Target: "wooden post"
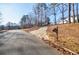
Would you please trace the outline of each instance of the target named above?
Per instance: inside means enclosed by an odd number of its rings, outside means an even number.
[[[56,33],[57,37],[57,41],[58,39],[58,27],[57,25],[57,31]]]
[[[57,33],[56,34],[56,38],[58,41],[58,26],[52,30],[54,31],[53,32]]]

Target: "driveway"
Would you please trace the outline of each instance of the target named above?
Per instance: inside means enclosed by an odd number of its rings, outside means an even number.
[[[44,43],[41,39],[30,33],[22,31],[23,30],[10,30],[10,31],[3,33],[0,34],[0,54],[3,55],[56,55],[60,54],[56,49],[51,47]]]

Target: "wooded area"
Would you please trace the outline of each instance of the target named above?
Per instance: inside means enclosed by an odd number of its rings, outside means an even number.
[[[43,26],[52,25],[50,24],[54,25],[58,24],[73,23],[78,23],[79,21],[79,16],[78,11],[79,13],[78,9],[79,11],[78,4],[79,3],[37,3],[33,5],[32,11],[27,14],[22,16],[20,22],[19,21],[20,25],[18,25],[15,23],[8,22],[6,25],[7,26],[1,25],[0,28],[3,29],[15,29],[13,28],[17,29],[24,28],[28,28],[36,26]],[[0,13],[0,20],[3,20],[2,19],[2,13]],[[1,22],[3,21],[0,21]]]
[[[52,3],[48,4],[44,3],[37,3],[39,4],[35,4],[33,7],[33,8],[32,12],[26,15],[23,15],[22,19],[21,17],[21,23],[20,21],[21,25],[22,29],[23,28],[35,26],[43,26],[51,24],[55,25],[58,24],[70,23],[74,23],[79,22],[79,18],[78,15],[79,17],[78,12],[78,3],[74,4],[75,3],[67,3],[69,4],[65,3]],[[50,20],[50,16],[52,16],[52,20],[53,19],[52,21],[55,23],[51,23]],[[72,16],[72,20],[71,18]]]

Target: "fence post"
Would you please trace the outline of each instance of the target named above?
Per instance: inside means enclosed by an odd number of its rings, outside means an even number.
[[[52,30],[54,31],[53,32],[57,33],[56,34],[56,38],[58,41],[58,26]]]

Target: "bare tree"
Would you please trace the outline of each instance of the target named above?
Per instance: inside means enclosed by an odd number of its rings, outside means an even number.
[[[55,26],[57,24],[56,17],[56,7],[57,3],[51,3],[51,6],[53,10],[54,19],[55,21],[54,20]]]
[[[42,26],[43,22],[43,19],[44,21],[46,17],[46,13],[47,5],[44,3],[39,3],[35,5],[34,11],[36,15],[37,18],[36,23],[38,20],[38,24]]]
[[[1,24],[2,17],[2,13],[0,11],[0,22]]]
[[[33,26],[32,25],[32,16],[30,12],[28,16],[29,23],[29,27]]]
[[[70,24],[71,22],[71,11],[70,13],[71,9],[71,3],[68,3],[68,19]]]
[[[24,28],[25,28],[26,24],[25,26],[26,22],[26,15],[22,15],[24,16],[21,18],[20,24],[21,22],[21,27]]]
[[[76,10],[77,20],[79,24],[79,20],[78,9],[78,3],[76,3]]]
[[[63,25],[64,23],[64,4],[62,2],[62,15]]]
[[[75,12],[74,7],[74,3],[72,3],[72,7],[73,19],[74,24],[75,22]]]
[[[33,8],[35,15],[35,25],[39,26],[38,25],[39,15],[39,8],[34,6]]]
[[[67,6],[68,8],[67,4],[63,3],[59,3],[58,6],[58,8],[60,12],[62,17],[60,18],[62,21],[64,25],[65,14],[64,16],[64,14],[67,10]]]
[[[47,5],[45,3],[41,3],[40,5],[41,11],[40,9],[41,15],[41,27],[42,25],[42,20],[44,20],[45,22],[47,15],[46,16]]]
[[[50,19],[51,18],[47,17],[46,18],[47,25],[51,24],[50,23]]]

